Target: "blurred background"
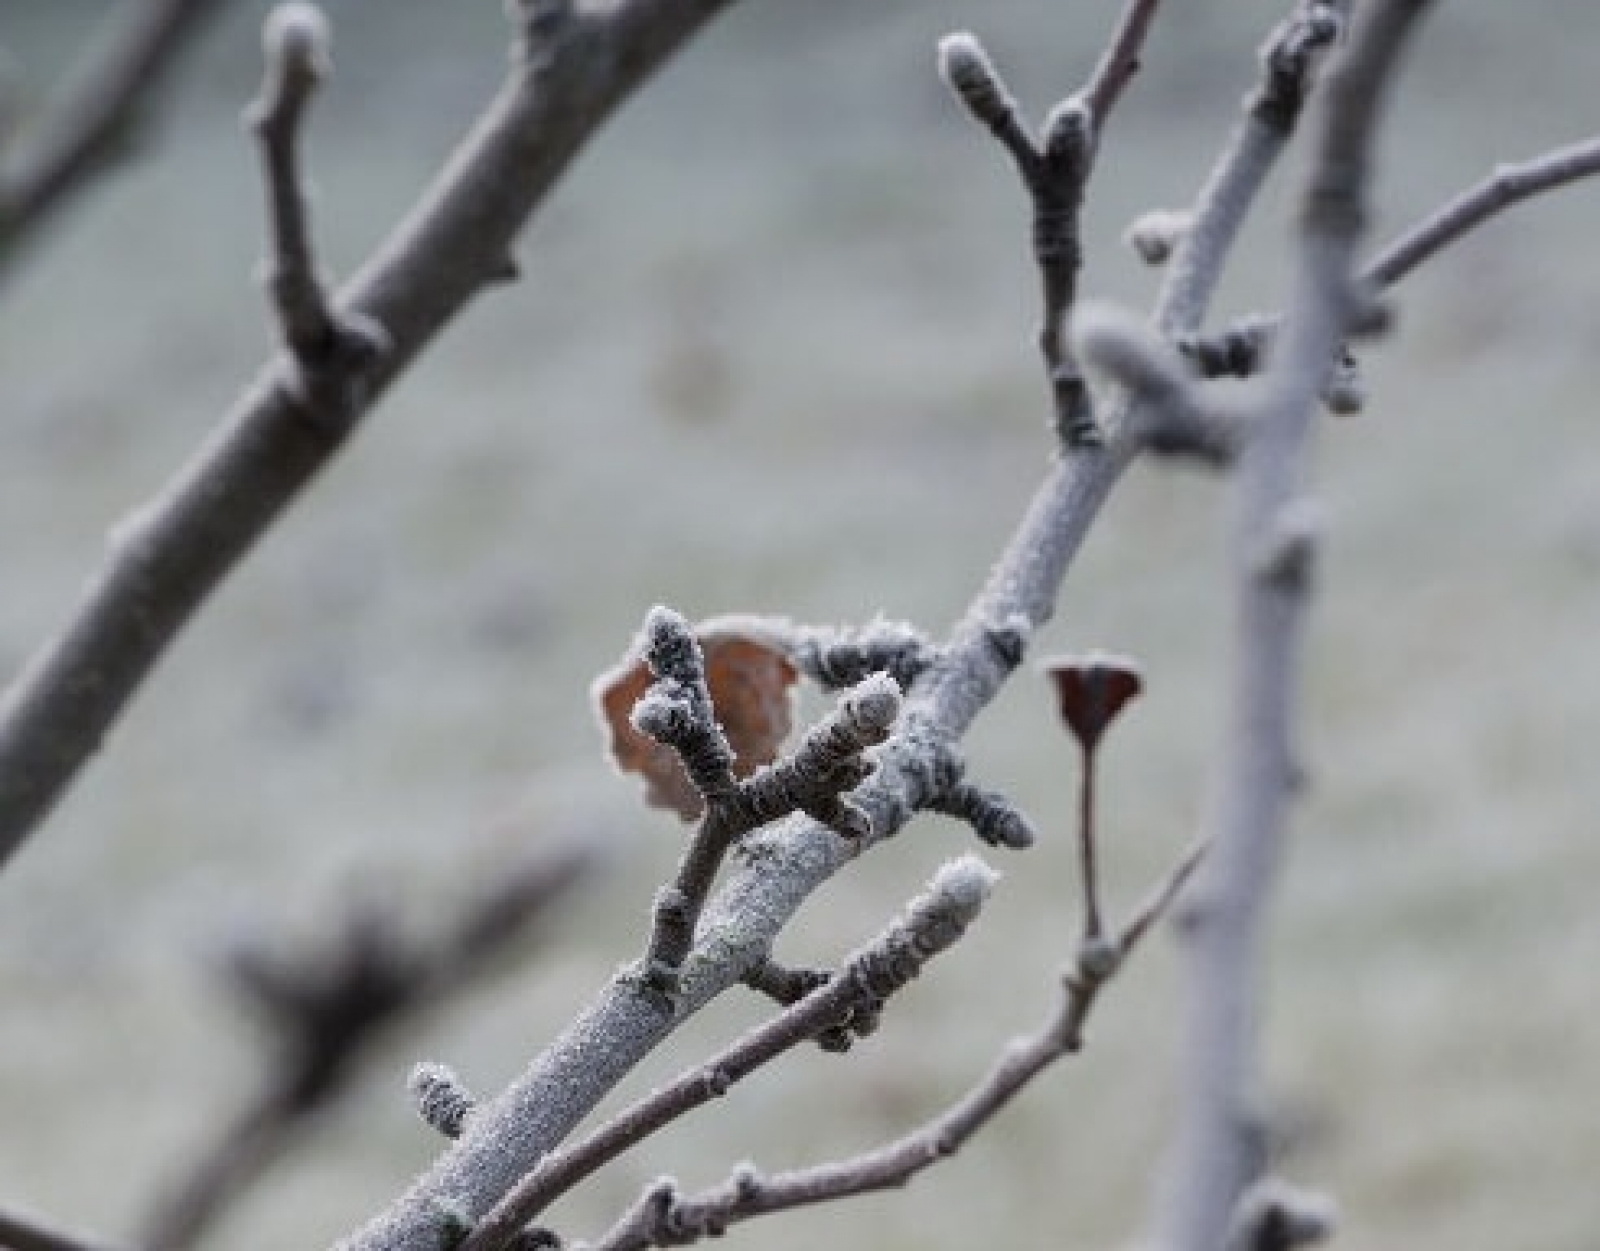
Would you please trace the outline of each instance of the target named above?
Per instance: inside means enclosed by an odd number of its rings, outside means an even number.
[[[0,876],[0,1199],[125,1237],[260,1079],[266,1053],[217,970],[239,942],[306,943],[337,926],[354,898],[381,901],[421,932],[522,847],[579,840],[603,848],[603,865],[515,959],[377,1056],[349,1098],[215,1232],[217,1248],[328,1244],[388,1200],[436,1150],[403,1090],[414,1059],[447,1060],[479,1091],[499,1088],[641,943],[650,893],[676,860],[682,830],[604,765],[586,688],[624,649],[650,604],[859,622],[881,611],[941,632],[981,580],[1049,457],[1023,199],[1000,152],[946,97],[931,68],[934,40],[953,27],[978,31],[1035,117],[1088,74],[1117,5],[1011,0],[748,1],[715,25],[600,135],[525,235],[522,279],[471,306],[180,640],[57,814]],[[1599,186],[1518,208],[1403,286],[1399,337],[1368,353],[1369,412],[1324,423],[1319,488],[1332,522],[1314,628],[1305,749],[1312,776],[1274,919],[1266,1096],[1290,1140],[1283,1171],[1340,1197],[1344,1245],[1591,1251],[1600,1223],[1600,920],[1592,747],[1600,738],[1600,466],[1593,435],[1600,340]],[[260,2],[237,0],[186,64],[143,152],[65,212],[0,290],[0,664],[9,673],[68,615],[113,526],[214,427],[271,346],[272,327],[252,278],[263,238],[255,158],[237,122],[258,81]],[[592,1236],[653,1176],[707,1185],[743,1158],[773,1169],[859,1150],[936,1111],[1049,1008],[1075,926],[1069,834],[1075,764],[1040,680],[1023,672],[973,733],[974,776],[1009,791],[1051,836],[1023,862],[985,853],[1009,873],[979,930],[924,977],[847,1061],[807,1051],[618,1163],[555,1214],[569,1237]],[[1178,964],[1171,944],[1153,944],[1100,1006],[1086,1054],[1054,1071],[958,1158],[911,1189],[737,1229],[732,1239],[775,1249],[830,1243],[952,1251],[983,1238],[1021,1246],[1118,1247],[1142,1237],[1172,1108]],[[1104,647],[1140,657],[1150,688],[1104,752],[1103,819],[1114,898],[1131,902],[1196,832],[1217,751],[1226,611],[1218,482],[1143,465],[1118,489],[1036,653]],[[498,3],[333,0],[336,69],[308,131],[324,264],[347,275],[407,208],[499,82],[508,40]],[[1492,167],[1595,130],[1600,10],[1576,0],[1526,7],[1458,0],[1432,18],[1385,137],[1378,236],[1386,237]],[[1139,212],[1187,205],[1252,79],[1256,46],[1286,3],[1169,4],[1104,145],[1088,208],[1085,293],[1144,306],[1156,283],[1118,239]],[[785,958],[828,960],[871,934],[969,835],[928,818],[821,891],[782,944]],[[0,35],[21,98],[46,89],[113,5],[3,0]],[[1294,159],[1245,238],[1220,313],[1277,307]],[[629,1092],[674,1071],[760,1014],[736,994],[692,1024]]]

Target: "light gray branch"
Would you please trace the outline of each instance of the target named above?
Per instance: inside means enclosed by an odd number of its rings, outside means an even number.
[[[165,488],[115,531],[104,563],[66,625],[36,653],[0,700],[0,864],[15,852],[89,759],[140,683],[206,597],[354,431],[372,403],[472,296],[502,275],[515,237],[577,152],[618,104],[690,36],[733,0],[626,0],[549,21],[550,5],[526,5],[526,34],[505,85],[422,200],[336,300],[337,314],[382,328],[389,348],[348,402],[313,410],[296,391],[288,357],[271,360],[205,445]]]
[[[153,97],[158,95],[207,20],[222,9],[225,0],[129,0],[97,42],[97,46],[72,73],[66,88],[37,121],[18,134],[0,162],[0,278],[42,225],[96,174],[110,166],[131,143]]]
[[[1311,425],[1328,366],[1360,309],[1354,286],[1355,251],[1365,225],[1369,154],[1384,89],[1408,32],[1427,0],[1378,0],[1362,8],[1348,53],[1328,81],[1309,182],[1303,195],[1296,274],[1287,321],[1238,465],[1234,505],[1235,650],[1218,796],[1212,819],[1214,845],[1191,908],[1179,1120],[1160,1244],[1172,1251],[1212,1251],[1223,1245],[1237,1203],[1255,1168],[1243,1128],[1256,1082],[1257,944],[1280,850],[1294,773],[1292,738],[1312,543],[1302,491]]]
[[[893,834],[939,790],[941,767],[957,742],[1015,669],[1028,636],[1051,618],[1065,573],[1100,509],[1139,447],[1130,403],[1124,398],[1109,416],[1106,447],[1065,453],[1055,461],[983,587],[908,692],[898,731],[879,751],[879,771],[852,796],[871,816],[871,831],[850,844],[816,822],[797,815],[747,841],[745,859],[708,903],[695,949],[684,964],[677,1003],[666,1006],[631,976],[616,976],[502,1094],[482,1105],[461,1135],[395,1204],[340,1244],[344,1251],[434,1251],[443,1221],[479,1218],[681,1022],[766,959],[773,941],[804,900],[842,865]],[[1198,317],[1212,292],[1192,278],[1186,301]],[[1199,220],[1226,210],[1204,196],[1195,211]],[[1252,160],[1253,186],[1259,186],[1268,163]],[[1207,185],[1243,181],[1219,174]],[[1240,160],[1236,149],[1228,150],[1223,163]],[[1162,303],[1173,299],[1169,281]]]

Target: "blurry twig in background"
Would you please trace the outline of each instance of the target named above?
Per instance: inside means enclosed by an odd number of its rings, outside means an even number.
[[[0,136],[0,281],[18,255],[56,211],[126,153],[144,123],[153,98],[161,92],[206,21],[222,9],[227,0],[127,0],[96,40],[96,46],[70,74],[66,84],[40,115],[21,125],[16,134]]]
[[[1226,724],[1221,732],[1218,794],[1211,821],[1214,849],[1185,916],[1184,948],[1187,959],[1177,1116],[1158,1242],[1171,1251],[1213,1251],[1224,1243],[1240,1199],[1263,1165],[1253,1147],[1249,1111],[1259,1085],[1259,975],[1265,910],[1274,886],[1296,774],[1294,742],[1306,612],[1317,533],[1304,482],[1313,422],[1330,363],[1365,311],[1356,280],[1356,250],[1366,226],[1372,148],[1383,98],[1410,30],[1428,0],[1386,0],[1361,8],[1349,45],[1329,77],[1318,116],[1310,176],[1302,194],[1293,290],[1288,314],[1239,453],[1233,484],[1234,643]]]
[[[390,348],[376,369],[364,369],[359,386],[334,389],[342,404],[314,412],[291,385],[293,370],[285,360],[270,361],[214,435],[159,493],[115,532],[107,558],[67,623],[37,650],[0,699],[0,864],[10,857],[60,798],[181,628],[226,575],[353,432],[373,402],[460,309],[486,286],[504,281],[515,237],[575,156],[612,110],[730,0],[635,0],[577,18],[566,6],[531,2],[512,6],[520,33],[508,80],[436,181],[336,301],[338,315],[383,329]]]
[[[0,1208],[0,1251],[119,1251],[111,1245],[62,1230],[44,1219],[16,1209]]]
[[[591,859],[580,847],[530,854],[497,870],[494,878],[464,904],[436,941],[405,939],[392,915],[368,905],[355,906],[323,949],[291,957],[250,946],[234,954],[229,971],[235,986],[261,1014],[277,1042],[277,1061],[260,1091],[223,1130],[190,1172],[175,1183],[148,1220],[140,1245],[148,1251],[174,1251],[194,1245],[236,1199],[292,1146],[299,1131],[346,1089],[351,1075],[377,1042],[403,1020],[434,1009],[484,971],[574,883]]]

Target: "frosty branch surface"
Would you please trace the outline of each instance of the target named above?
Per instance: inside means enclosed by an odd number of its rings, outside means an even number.
[[[671,884],[658,893],[643,973],[648,985],[667,994],[674,992],[682,963],[693,944],[695,927],[727,851],[748,832],[795,812],[803,812],[847,838],[860,839],[870,832],[870,818],[844,796],[871,775],[874,765],[862,753],[887,739],[902,704],[895,680],[882,673],[867,676],[845,694],[835,711],[812,728],[793,752],[742,780],[734,778],[734,753],[719,723],[707,684],[704,658],[692,627],[680,614],[657,606],[647,618],[645,658],[657,681],[636,704],[631,717],[636,728],[676,752],[690,781],[703,802],[704,814]]]
[[[722,1053],[631,1106],[584,1139],[545,1158],[514,1187],[477,1226],[460,1251],[499,1251],[530,1221],[567,1190],[624,1151],[690,1111],[724,1095],[732,1085],[799,1044],[864,1014],[875,1017],[885,1000],[916,977],[927,960],[953,946],[977,916],[997,875],[974,856],[965,856],[942,867],[926,890],[877,938],[848,958],[837,976],[764,1025],[750,1032]]]
[[[939,1116],[889,1144],[846,1160],[765,1176],[749,1165],[741,1165],[725,1183],[697,1195],[683,1195],[669,1178],[654,1183],[616,1225],[583,1251],[641,1251],[652,1246],[677,1246],[718,1234],[740,1220],[909,1184],[916,1175],[956,1154],[967,1141],[999,1114],[1022,1089],[1054,1062],[1082,1048],[1083,1028],[1101,991],[1155,922],[1166,912],[1199,861],[1199,848],[1185,856],[1164,882],[1116,933],[1082,951],[1063,979],[1063,996],[1047,1021],[1035,1034],[1012,1040],[987,1074]]]
[[[52,215],[131,145],[154,97],[160,93],[208,18],[220,11],[226,0],[143,0],[125,5],[101,36],[92,55],[75,67],[63,92],[0,156],[0,280],[16,257]]]
[[[1038,141],[1031,136],[1015,99],[986,51],[973,34],[948,35],[939,45],[940,74],[976,120],[985,125],[1011,154],[1031,202],[1033,249],[1041,280],[1042,308],[1038,340],[1055,406],[1054,421],[1059,436],[1070,445],[1096,445],[1100,440],[1088,394],[1064,336],[1064,325],[1074,303],[1082,262],[1081,217],[1085,191],[1109,111],[1138,67],[1139,52],[1160,0],[1129,0],[1110,43],[1084,87],[1059,103],[1046,118]]]
[[[371,404],[474,295],[503,275],[515,237],[579,150],[620,101],[730,0],[624,0],[571,12],[546,2],[516,6],[523,33],[506,82],[428,192],[333,303],[337,315],[381,329],[389,347],[342,410],[312,412],[293,386],[293,363],[284,356],[270,362],[209,440],[169,484],[116,531],[104,562],[65,626],[39,649],[0,700],[0,863],[17,849],[91,756],[133,693],[196,609],[358,426]]]
[[[766,961],[776,937],[805,899],[842,865],[893,834],[947,784],[953,747],[1021,661],[1029,639],[1053,615],[1063,576],[1107,497],[1139,449],[1136,415],[1124,397],[1107,412],[1105,447],[1066,450],[1051,466],[984,585],[908,691],[896,731],[878,751],[878,770],[852,797],[871,816],[871,834],[851,843],[807,817],[795,816],[742,841],[735,868],[708,902],[671,1004],[627,975],[615,977],[517,1079],[476,1111],[462,1134],[398,1200],[343,1242],[343,1251],[435,1251],[444,1211],[479,1220],[527,1170],[560,1144],[580,1120],[685,1018]],[[1197,320],[1212,294],[1204,278],[1188,280],[1186,300]],[[1205,195],[1195,208],[1197,221],[1224,210]],[[1252,186],[1259,186],[1269,163],[1251,162]],[[1171,302],[1173,279],[1169,274],[1161,300]],[[1232,147],[1221,158],[1223,165],[1240,159]]]
[[[1361,307],[1355,291],[1355,251],[1365,225],[1369,156],[1381,101],[1407,32],[1426,0],[1381,0],[1362,9],[1348,50],[1327,85],[1307,188],[1302,195],[1296,273],[1283,338],[1263,385],[1260,408],[1238,462],[1234,504],[1235,638],[1217,803],[1212,819],[1214,846],[1188,919],[1189,960],[1179,1117],[1161,1243],[1174,1251],[1209,1251],[1222,1245],[1253,1166],[1240,1127],[1257,1077],[1255,1058],[1257,943],[1282,841],[1292,783],[1294,714],[1315,530],[1302,492],[1312,419],[1327,369]]]
[[[287,3],[268,15],[263,32],[265,74],[260,94],[245,115],[246,124],[256,137],[266,195],[270,244],[262,275],[291,365],[287,388],[306,408],[309,417],[324,412],[339,422],[345,409],[357,402],[368,375],[387,349],[387,337],[376,323],[335,313],[317,267],[311,235],[309,201],[300,159],[302,120],[316,90],[331,68],[326,18],[310,3]]]

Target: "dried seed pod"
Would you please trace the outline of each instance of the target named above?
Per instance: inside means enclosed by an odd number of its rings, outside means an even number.
[[[1085,751],[1092,752],[1106,729],[1125,705],[1143,690],[1143,679],[1139,667],[1131,659],[1100,653],[1079,657],[1063,657],[1046,663],[1045,671],[1056,688],[1060,716]]]

